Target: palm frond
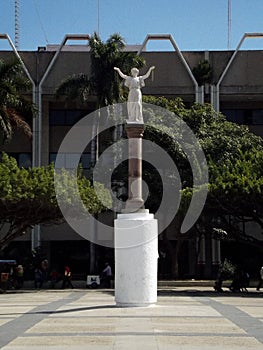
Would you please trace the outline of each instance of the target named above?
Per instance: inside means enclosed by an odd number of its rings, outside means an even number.
[[[30,81],[25,75],[20,62],[18,60],[7,62],[0,60],[0,125],[2,137],[2,141],[9,141],[12,135],[12,127],[17,127],[23,130],[25,134],[31,137],[32,133],[29,125],[36,111],[36,109],[32,102],[25,99],[23,95],[30,86]]]
[[[97,96],[97,106],[100,108],[121,100],[122,99],[123,91],[120,85],[119,78],[115,75],[114,66],[118,66],[125,72],[130,72],[131,68],[134,67],[141,68],[145,63],[144,59],[138,56],[134,53],[129,53],[124,51],[125,43],[124,39],[117,33],[111,35],[105,43],[100,38],[96,31],[89,40],[91,63],[91,75],[88,79],[87,75],[81,74],[72,76],[62,82],[56,91],[56,96],[58,97],[62,95],[68,100],[80,99],[84,102],[87,102],[87,98],[90,94]]]
[[[106,45],[111,46],[114,44],[116,46],[117,50],[123,50],[125,47],[125,42],[123,38],[120,34],[116,33],[113,33],[106,42]]]
[[[74,100],[78,99],[82,101],[82,102],[86,102],[90,94],[91,88],[91,84],[90,80],[88,76],[82,73],[79,74],[70,76],[60,84],[55,93],[57,99],[58,97],[65,95],[67,100]]]
[[[8,110],[7,113],[9,115],[10,121],[10,125],[13,127],[11,128],[15,127],[22,131],[27,137],[32,138],[32,132],[30,127],[28,123],[19,115],[17,113],[15,110]]]
[[[0,136],[1,142],[0,144],[4,144],[11,140],[12,134],[12,128],[8,114],[6,114],[4,110],[1,110],[0,113]]]

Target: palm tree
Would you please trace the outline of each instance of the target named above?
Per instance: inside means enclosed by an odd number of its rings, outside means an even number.
[[[115,73],[113,67],[116,66],[120,67],[123,71],[128,73],[132,67],[141,68],[144,64],[144,59],[134,53],[126,52],[124,51],[125,45],[124,39],[118,34],[111,35],[108,40],[104,43],[95,32],[89,41],[91,62],[91,73],[90,77],[82,73],[71,76],[61,83],[56,92],[56,96],[66,95],[70,100],[79,98],[82,102],[87,102],[89,95],[95,95],[97,99],[97,108],[101,108],[120,101],[122,97],[122,91],[119,82],[118,77]]]
[[[0,59],[0,145],[10,141],[14,129],[17,128],[21,129],[27,136],[32,137],[31,129],[27,121],[31,121],[34,113],[34,108],[33,104],[25,99],[22,94],[26,92],[31,87],[30,81],[24,76],[21,64],[18,60],[11,62],[5,62]]]
[[[111,35],[108,40],[104,43],[95,32],[89,41],[91,62],[91,75],[88,76],[83,73],[71,76],[61,83],[56,92],[57,96],[65,95],[69,100],[79,99],[82,102],[87,103],[90,96],[95,94],[97,102],[97,109],[110,105],[121,100],[122,96],[122,91],[118,76],[114,70],[114,66],[120,67],[125,72],[129,73],[132,67],[141,68],[144,64],[144,59],[135,54],[124,51],[125,43],[123,39],[120,35],[116,34]],[[92,132],[93,136],[91,146],[91,163],[95,164],[98,158],[98,124],[92,126]],[[95,263],[95,247],[92,242],[90,245],[90,273],[94,273]],[[91,227],[91,232],[96,232],[95,227]]]
[[[99,109],[112,104],[115,102],[120,102],[123,97],[123,92],[120,84],[118,75],[115,73],[114,68],[116,66],[121,68],[123,72],[129,73],[132,67],[141,68],[145,63],[143,58],[133,53],[124,51],[125,45],[124,39],[118,34],[111,35],[105,44],[95,32],[94,34],[89,40],[91,63],[91,75],[89,76],[83,73],[72,75],[60,84],[56,91],[56,96],[59,97],[62,95],[66,96],[67,100],[79,100],[83,103],[87,103],[90,96],[95,94],[97,103],[97,109]],[[98,125],[93,125],[93,137],[91,157],[91,163],[95,163],[98,157],[98,142],[97,133]]]
[[[208,60],[200,60],[198,64],[198,65],[193,68],[193,74],[195,77],[200,87],[201,86],[207,84],[205,83],[210,83],[212,82],[213,74],[213,69],[211,65]]]

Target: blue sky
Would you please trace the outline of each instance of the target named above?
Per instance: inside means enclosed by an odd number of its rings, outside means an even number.
[[[226,50],[228,46],[228,0],[163,0],[159,1],[153,0],[68,0],[19,0],[19,23],[20,27],[19,50],[36,50],[38,46],[44,46],[48,44],[60,44],[66,33],[86,33],[91,34],[99,28],[101,37],[104,41],[113,33],[117,32],[124,38],[127,44],[141,44],[145,38],[147,34],[172,34],[180,50]],[[230,48],[235,49],[245,32],[263,32],[263,0],[231,0],[231,25]],[[14,28],[14,0],[0,0],[0,33],[7,33],[15,43]],[[263,39],[247,39],[242,48],[250,48],[263,49]],[[160,50],[169,48],[168,43],[157,42],[148,46],[148,50],[153,49]],[[0,49],[4,49],[6,44],[1,40]],[[98,3],[100,9],[98,17]]]

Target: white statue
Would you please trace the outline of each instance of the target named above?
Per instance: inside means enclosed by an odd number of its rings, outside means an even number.
[[[125,86],[129,87],[128,102],[127,106],[128,110],[128,121],[131,122],[143,123],[142,108],[142,94],[140,88],[145,86],[144,80],[148,78],[151,72],[156,67],[152,66],[144,76],[138,76],[139,72],[138,68],[131,68],[131,76],[128,76],[121,72],[120,68],[114,67],[114,68],[125,81]]]

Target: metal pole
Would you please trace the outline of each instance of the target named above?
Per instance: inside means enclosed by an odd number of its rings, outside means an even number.
[[[231,44],[231,0],[228,0],[228,50],[230,50]]]
[[[245,39],[250,38],[261,38],[263,37],[263,33],[245,33],[239,43],[233,54],[230,59],[228,63],[220,77],[216,86],[216,90],[217,98],[216,97],[217,103],[217,111],[221,110],[220,109],[220,96],[219,98],[220,92],[220,87],[221,83],[229,69],[239,50]]]
[[[171,34],[148,34],[146,37],[136,55],[140,55],[145,47],[146,47],[147,42],[150,40],[169,40],[171,43],[175,51],[178,54],[179,58],[183,64],[187,71],[194,85],[195,89],[195,101],[201,103],[203,103],[203,96],[199,94],[199,87],[197,82],[190,68],[181,52]]]
[[[38,90],[35,83],[28,70],[20,56],[15,46],[12,41],[8,35],[9,34],[0,34],[0,39],[6,39],[9,43],[13,51],[21,64],[23,69],[26,74],[32,85],[32,99],[33,103],[37,105],[38,97]],[[33,131],[32,154],[32,164],[33,166],[37,166],[37,162],[36,161],[38,158],[39,147],[38,130],[38,118],[36,117],[37,118],[33,118]],[[32,249],[40,245],[40,226],[38,225],[31,230],[31,245]]]
[[[98,0],[98,35],[100,35],[100,0]]]

